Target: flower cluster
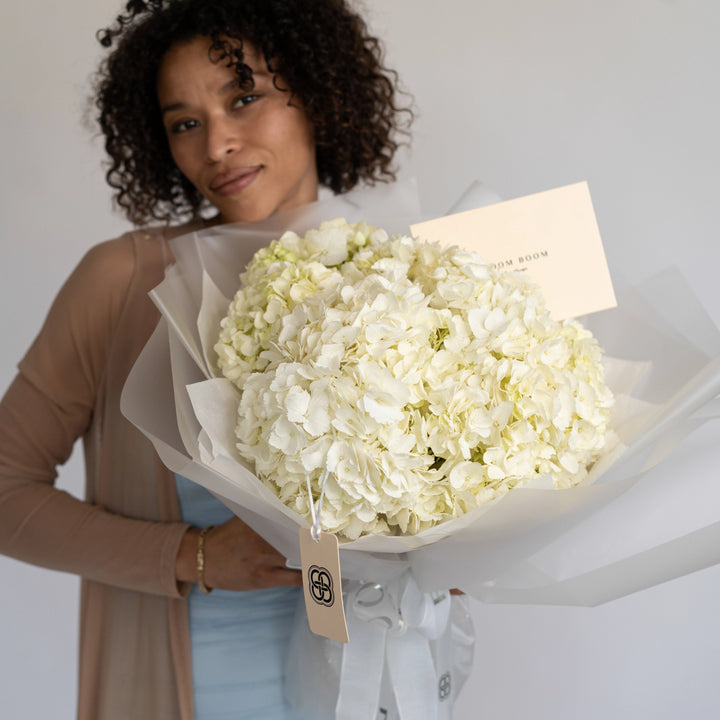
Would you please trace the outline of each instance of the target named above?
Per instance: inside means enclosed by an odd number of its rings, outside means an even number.
[[[241,278],[242,286],[231,305],[216,346],[220,369],[241,391],[237,431],[239,452],[254,462],[258,476],[291,508],[309,518],[307,476],[317,495],[324,470],[329,471],[322,511],[323,528],[352,540],[366,533],[413,534],[477,507],[538,476],[549,474],[556,487],[566,488],[581,482],[603,447],[613,397],[604,382],[600,349],[591,334],[575,321],[554,322],[546,310],[539,290],[521,275],[495,273],[475,254],[386,233],[363,223],[349,224],[338,218],[300,237],[290,231],[257,253]]]

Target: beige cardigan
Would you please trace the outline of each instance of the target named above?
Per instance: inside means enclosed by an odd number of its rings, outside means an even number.
[[[19,366],[19,372],[0,405],[0,552],[13,558],[82,575],[78,720],[192,720],[192,680],[186,601],[187,587],[178,587],[174,577],[177,548],[188,525],[182,524],[172,474],[161,464],[150,442],[119,413],[120,396],[126,377],[159,318],[146,293],[161,281],[170,256],[167,231],[136,231],[90,249],[59,293],[40,333]],[[53,487],[57,465],[66,461],[78,437],[83,437],[86,465],[86,502]],[[171,231],[173,235],[195,229],[187,226]]]

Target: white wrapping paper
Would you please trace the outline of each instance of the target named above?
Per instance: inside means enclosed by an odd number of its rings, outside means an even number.
[[[369,536],[341,545],[341,567],[346,580],[378,583],[389,589],[402,577],[410,577],[423,594],[455,587],[483,601],[595,605],[720,562],[720,487],[710,481],[720,465],[718,447],[693,448],[689,459],[682,439],[701,424],[718,417],[720,410],[713,400],[720,390],[720,336],[680,277],[671,272],[642,287],[618,288],[618,308],[596,315],[587,322],[612,358],[607,361],[608,381],[617,398],[611,442],[582,487],[556,491],[542,478],[470,513],[412,537]],[[128,379],[122,398],[123,413],[151,439],[165,464],[207,488],[288,558],[289,564],[298,566],[297,529],[306,521],[284,506],[252,473],[234,448],[237,391],[215,371],[214,352],[218,323],[237,287],[237,277],[255,251],[288,228],[300,233],[332,217],[343,216],[349,221],[365,220],[396,233],[420,216],[412,187],[384,186],[320,202],[255,225],[219,226],[173,240],[176,263],[151,295],[164,316]],[[382,687],[395,686],[394,707],[404,719],[421,717],[401,689],[405,686],[397,670],[411,656],[419,658],[408,671],[420,688],[424,662],[427,682],[437,687],[437,662],[427,664],[432,651],[428,636],[422,640],[427,651],[410,653],[421,634],[415,630],[404,633],[404,641],[387,640],[372,621],[365,624],[366,654],[381,653],[386,661],[370,685],[367,670],[362,682],[376,710]],[[335,701],[340,709],[353,693],[349,672]],[[671,496],[660,512],[648,513],[646,509]]]

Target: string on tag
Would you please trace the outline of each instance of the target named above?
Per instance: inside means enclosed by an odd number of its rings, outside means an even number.
[[[321,530],[320,521],[322,506],[324,498],[324,494],[329,471],[325,468],[321,481],[321,490],[317,505],[317,511],[313,498],[309,475],[306,477],[311,514],[313,522],[311,529],[311,534],[314,541],[319,542]]]

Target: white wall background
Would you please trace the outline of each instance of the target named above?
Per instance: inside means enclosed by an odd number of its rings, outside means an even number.
[[[611,267],[642,278],[674,262],[690,278],[716,324],[720,324],[718,273],[720,258],[716,214],[720,157],[717,70],[720,65],[720,6],[713,0],[443,0],[365,0],[370,23],[386,41],[389,59],[417,100],[413,150],[403,158],[403,175],[417,175],[428,212],[441,214],[472,179],[481,178],[508,198],[588,179]],[[0,105],[3,159],[0,169],[0,386],[6,386],[62,281],[89,245],[120,233],[127,225],[112,213],[99,166],[100,146],[83,124],[89,75],[98,55],[93,33],[111,20],[118,8],[115,0],[78,0],[60,4],[29,2],[2,5],[0,12]],[[720,568],[715,567],[595,609],[474,605],[479,642],[474,674],[455,711],[459,720],[478,718],[556,720],[716,718],[720,713],[716,667],[720,664]],[[72,578],[0,558],[0,717],[15,720],[74,717],[78,582]],[[76,455],[61,474],[60,486],[82,493],[82,465]]]

